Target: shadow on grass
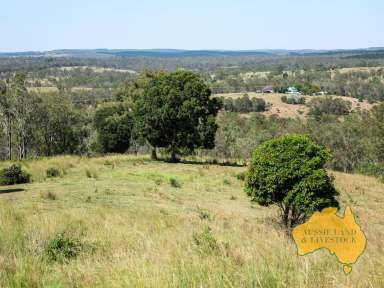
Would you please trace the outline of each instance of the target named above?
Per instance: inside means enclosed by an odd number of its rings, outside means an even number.
[[[225,162],[211,161],[207,161],[187,160],[180,160],[175,162],[171,161],[168,159],[159,159],[157,160],[162,161],[166,163],[182,164],[199,165],[212,165],[228,167],[246,167],[247,165],[234,162],[225,161]]]
[[[0,189],[0,195],[2,194],[6,194],[11,193],[22,192],[26,190],[24,189],[19,188],[16,188],[12,189]]]

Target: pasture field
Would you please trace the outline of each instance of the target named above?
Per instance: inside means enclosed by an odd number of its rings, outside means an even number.
[[[309,111],[308,107],[305,105],[295,105],[283,103],[280,98],[285,95],[290,98],[290,95],[286,94],[282,94],[274,93],[268,94],[248,92],[246,93],[233,93],[217,94],[214,96],[225,97],[230,97],[234,99],[241,97],[245,94],[248,94],[249,97],[260,98],[271,104],[271,107],[266,111],[260,113],[267,116],[275,114],[283,118],[300,118],[304,119]],[[367,102],[368,101],[359,102],[359,100],[355,98],[340,96],[329,95],[329,96],[343,99],[352,103],[352,110],[356,110],[358,109],[367,111],[371,109],[374,105]],[[319,97],[327,97],[325,96],[306,96],[302,95],[299,97],[304,97],[307,103],[312,99]]]
[[[384,287],[384,194],[384,184],[371,177],[333,172],[336,186],[341,193],[340,200],[342,210],[347,206],[351,207],[367,238],[368,244],[365,252],[359,259],[350,275],[345,275],[336,258],[323,250],[304,257],[298,256],[293,239],[275,222],[277,210],[252,204],[243,191],[239,173],[244,171],[245,167],[212,165],[192,162],[175,164],[151,161],[146,156],[109,156],[97,158],[81,158],[73,155],[21,162],[22,166],[32,174],[33,184],[0,187],[0,287],[317,287]],[[46,170],[51,167],[61,170],[61,176],[56,178],[46,178]],[[0,166],[5,167],[11,163],[2,162]]]

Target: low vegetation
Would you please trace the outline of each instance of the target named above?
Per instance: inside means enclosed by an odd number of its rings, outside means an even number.
[[[248,95],[249,94],[245,94],[240,98],[233,99],[229,97],[227,98],[222,97],[222,100],[224,104],[224,110],[228,112],[237,112],[241,113],[258,112],[262,112],[266,111],[267,107],[267,105],[265,101],[261,98],[256,98],[252,97],[251,99]]]
[[[298,256],[294,242],[281,228],[276,220],[280,210],[276,207],[266,208],[250,202],[243,190],[243,182],[237,179],[247,168],[215,165],[173,164],[150,160],[149,156],[116,155],[97,158],[82,158],[75,156],[58,157],[22,162],[36,180],[30,184],[21,184],[16,187],[24,192],[2,193],[16,186],[0,188],[0,218],[2,222],[0,229],[0,287],[127,287],[192,287],[196,286],[215,287],[319,287],[319,283],[329,287],[379,287],[383,285],[384,255],[381,249],[384,227],[380,217],[384,212],[381,203],[384,184],[371,177],[332,172],[335,187],[340,193],[338,200],[342,208],[351,205],[357,221],[369,239],[366,250],[354,267],[352,274],[346,277],[335,258],[328,253],[322,251],[303,257]],[[67,170],[66,176],[44,180],[46,169],[52,166]],[[88,178],[84,172],[85,167],[92,167],[99,175],[98,179]],[[169,185],[169,178],[177,179],[183,185],[176,189]],[[40,197],[49,191],[57,195],[54,201]],[[224,183],[225,178],[231,182],[230,186]],[[115,163],[115,169],[105,163]],[[4,168],[8,163],[0,163]]]
[[[22,170],[21,166],[16,164],[12,164],[10,167],[2,169],[0,172],[0,185],[12,185],[25,183],[29,183],[31,179],[30,180],[31,176],[28,172]]]

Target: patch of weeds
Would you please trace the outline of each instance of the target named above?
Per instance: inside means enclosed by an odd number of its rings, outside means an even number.
[[[114,194],[112,190],[108,188],[107,187],[104,191],[106,195],[113,195]]]
[[[210,227],[206,226],[202,232],[193,234],[193,242],[199,252],[200,253],[204,255],[210,255],[215,254],[220,251],[219,243],[218,242],[214,236]]]
[[[348,193],[346,193],[348,200],[349,203],[352,204],[357,204],[357,201],[353,200],[352,196]]]
[[[59,177],[61,176],[61,172],[58,168],[54,167],[49,167],[46,171],[46,176],[49,178],[54,178]]]
[[[230,200],[237,200],[238,198],[237,197],[232,195],[230,198]]]
[[[176,188],[180,188],[183,186],[174,178],[170,178],[169,180],[169,184],[173,187]]]
[[[202,220],[211,220],[211,216],[209,212],[204,210],[199,210],[199,218]]]
[[[85,202],[87,203],[90,203],[92,201],[92,197],[90,195],[86,198]]]
[[[278,282],[279,282],[275,275],[276,274],[272,272],[274,271],[266,270],[266,269],[262,271],[261,276],[259,282],[261,285],[261,287],[278,287]]]
[[[68,263],[72,259],[77,258],[84,248],[84,245],[81,240],[75,237],[72,237],[65,232],[61,232],[63,233],[58,233],[55,237],[48,242],[44,249],[44,253],[48,258],[49,260],[61,263]]]
[[[155,179],[155,184],[159,186],[160,185],[163,183],[163,179],[159,178]]]
[[[223,182],[224,185],[231,185],[230,181],[228,179],[224,179]]]
[[[98,179],[98,175],[96,171],[89,168],[87,168],[86,167],[85,172],[87,178],[91,178]]]
[[[44,199],[50,200],[54,200],[53,201],[58,199],[57,195],[56,193],[51,191],[48,191],[40,196]]]
[[[240,181],[244,181],[246,176],[246,172],[245,171],[243,172],[238,173],[234,176]]]
[[[92,178],[92,174],[90,170],[87,168],[86,167],[85,173],[87,177],[88,178]]]
[[[112,170],[115,169],[116,165],[116,163],[115,162],[110,160],[106,160],[105,162],[104,160],[104,165],[106,166],[110,166]]]

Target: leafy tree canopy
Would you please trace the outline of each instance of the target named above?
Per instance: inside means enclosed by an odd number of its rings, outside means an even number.
[[[130,145],[131,134],[133,123],[133,119],[130,111],[126,105],[122,103],[108,103],[102,105],[96,110],[94,118],[94,125],[97,131],[97,147],[100,152],[105,153],[123,153],[127,151]]]
[[[338,195],[332,183],[332,179],[327,175],[327,171],[323,168],[326,162],[330,157],[328,150],[316,144],[307,136],[295,134],[291,134],[270,140],[259,146],[254,152],[252,160],[246,177],[245,186],[245,191],[252,200],[263,206],[269,206],[275,204],[280,208],[282,221],[288,228],[303,221],[313,212],[328,207],[338,207],[338,203],[335,197]]]
[[[211,98],[211,91],[201,78],[194,73],[180,70],[172,73],[162,73],[152,78],[146,86],[142,94],[137,97],[134,101],[135,129],[154,147],[159,147],[168,148],[171,152],[171,161],[177,161],[176,154],[182,150],[187,150],[191,151],[197,148],[205,148],[209,149],[214,147],[214,140],[217,127],[215,120],[216,115],[221,108],[221,101],[216,98]]]

